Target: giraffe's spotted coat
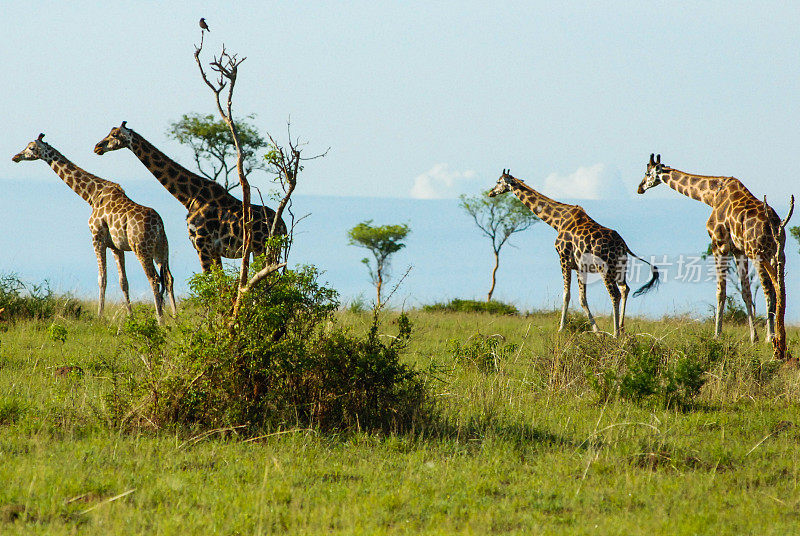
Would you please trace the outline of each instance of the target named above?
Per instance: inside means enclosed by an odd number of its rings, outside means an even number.
[[[241,258],[243,251],[243,211],[242,202],[235,198],[221,185],[189,171],[170,159],[139,134],[126,126],[124,121],[119,127],[112,128],[109,134],[95,146],[94,151],[99,154],[124,148],[130,149],[166,189],[188,209],[186,220],[190,240],[198,253],[203,271],[207,272],[214,266],[221,266],[221,258]],[[253,204],[253,231],[252,248],[255,255],[267,253],[271,261],[277,261],[280,252],[266,246],[276,212],[267,207]],[[286,235],[287,228],[281,219],[276,228],[276,235]]]
[[[771,272],[775,271],[775,258],[778,253],[782,259],[785,237],[777,241],[772,231],[780,225],[780,219],[773,209],[758,199],[735,177],[697,175],[683,172],[661,163],[660,154],[657,158],[651,153],[644,177],[637,190],[640,194],[657,185],[663,183],[682,194],[706,204],[713,209],[706,225],[717,267],[717,305],[715,321],[715,335],[721,334],[722,318],[725,305],[728,256],[735,259],[747,312],[752,342],[757,340],[752,300],[748,275],[750,259],[754,262],[765,297],[767,312],[767,341],[771,341],[775,332],[776,292]]]
[[[511,191],[543,221],[558,231],[555,246],[559,256],[564,283],[564,297],[559,331],[563,330],[570,300],[571,274],[573,270],[578,271],[579,296],[580,304],[586,313],[593,330],[598,331],[586,299],[586,273],[598,273],[603,280],[612,300],[615,338],[623,330],[626,305],[629,289],[626,280],[627,256],[632,253],[620,235],[614,230],[598,224],[579,206],[557,202],[536,191],[504,171],[493,190],[488,193],[490,197]],[[633,295],[641,294],[652,288],[658,281],[658,270],[653,266],[653,278]]]
[[[124,251],[133,251],[141,263],[152,288],[159,322],[163,322],[163,293],[167,290],[173,314],[176,310],[173,288],[173,281],[168,262],[169,255],[167,239],[161,217],[154,209],[138,204],[129,199],[119,184],[95,176],[78,167],[40,137],[31,142],[19,153],[11,159],[15,162],[40,159],[46,162],[63,181],[93,208],[88,222],[99,267],[99,315],[103,314],[107,276],[106,261],[106,249],[111,249],[117,263],[120,284],[129,313],[131,309],[125,267]],[[159,273],[154,266],[154,262],[159,266]]]

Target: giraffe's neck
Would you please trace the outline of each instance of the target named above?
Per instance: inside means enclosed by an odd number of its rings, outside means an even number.
[[[94,206],[99,199],[101,194],[109,187],[116,187],[122,189],[118,184],[102,179],[87,172],[73,163],[52,147],[48,145],[48,151],[41,157],[70,188],[91,205]]]
[[[662,181],[670,187],[678,192],[691,198],[712,206],[714,205],[716,195],[721,187],[731,178],[729,177],[694,175],[673,169],[668,172],[668,174],[662,175]]]
[[[544,222],[557,230],[560,230],[560,224],[564,221],[563,214],[574,206],[555,201],[536,191],[520,181],[518,181],[512,189],[519,199],[525,205],[538,217]]]
[[[130,147],[132,151],[162,185],[190,211],[213,200],[219,200],[223,198],[232,197],[221,185],[191,172],[168,157],[142,136],[131,130],[132,138]]]

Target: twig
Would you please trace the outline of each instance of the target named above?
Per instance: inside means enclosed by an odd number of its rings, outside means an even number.
[[[745,459],[748,456],[762,444],[769,438],[773,436],[775,433],[774,431],[766,436],[748,451],[749,452],[745,455]]]
[[[106,504],[110,503],[126,496],[136,491],[136,487],[120,494],[105,500],[79,513],[82,515],[86,514]]]
[[[591,434],[580,444],[576,447],[576,451],[592,438],[595,437],[605,431],[616,427],[623,426],[628,426],[632,425],[643,426],[651,428],[657,432],[661,431],[655,426],[648,423],[640,422],[624,422],[622,423],[617,423],[609,425],[599,430],[597,430]]]
[[[235,430],[241,428],[245,427],[247,425],[235,425],[237,426],[225,427],[207,431],[190,438],[179,445],[177,448],[180,449],[184,446],[190,443],[193,445],[204,439],[212,434]]]
[[[65,502],[65,504],[70,504],[77,501],[81,500],[89,496],[89,493],[85,493],[78,495],[68,499]]]
[[[258,440],[280,435],[299,432],[314,432],[314,430],[310,428],[306,429],[294,429],[275,432],[268,434],[258,436],[244,440],[242,443],[246,443],[253,442]]]
[[[787,503],[762,491],[758,491],[758,492],[767,497],[775,501],[784,506],[789,506]]]
[[[406,271],[403,275],[397,282],[392,289],[388,296],[384,299],[382,305],[377,309],[380,310],[385,307],[407,277],[414,266],[409,266]]]
[[[253,287],[270,274],[286,266],[286,262],[270,265],[264,268],[254,275],[242,289],[241,288],[242,293],[246,293],[250,291]]]

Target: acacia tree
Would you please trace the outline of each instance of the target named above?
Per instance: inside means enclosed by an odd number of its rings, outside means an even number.
[[[361,261],[367,268],[371,279],[377,290],[377,309],[382,306],[382,289],[384,282],[388,280],[388,273],[390,262],[390,256],[406,246],[403,242],[411,230],[407,224],[394,225],[372,226],[372,219],[360,223],[348,231],[349,244],[364,248],[370,251],[374,258],[374,265],[369,258],[365,258]]]
[[[459,205],[470,215],[482,234],[490,239],[495,260],[491,275],[491,285],[487,295],[487,302],[491,301],[496,285],[496,275],[499,268],[499,258],[501,250],[513,234],[526,230],[537,222],[539,218],[514,196],[502,196],[488,197],[486,192],[478,195],[469,197],[463,194],[460,197]]]
[[[794,226],[789,229],[791,235],[799,242],[800,242],[800,226]]]
[[[180,120],[172,123],[166,133],[180,143],[189,146],[193,152],[195,163],[200,174],[211,180],[219,182],[229,191],[240,185],[237,178],[230,175],[236,171],[238,157],[235,144],[228,124],[223,119],[217,119],[211,114],[203,115],[195,113],[183,115]],[[268,147],[268,142],[261,136],[256,127],[245,119],[235,121],[242,153],[244,173],[247,177],[254,170],[266,170],[268,165],[258,152]],[[249,115],[246,119],[253,119],[255,115]]]

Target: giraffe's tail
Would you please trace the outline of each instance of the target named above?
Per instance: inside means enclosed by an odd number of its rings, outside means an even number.
[[[169,300],[173,315],[177,314],[177,307],[174,294],[174,279],[169,268],[169,264],[168,259],[164,259],[160,267],[159,274],[160,294],[163,301],[165,293]]]
[[[647,264],[651,267],[652,276],[649,281],[633,293],[633,297],[636,297],[645,294],[659,286],[660,282],[660,274],[657,266],[636,255],[626,246],[628,254],[638,259]]]
[[[166,290],[167,284],[167,273],[169,270],[167,263],[163,263],[160,268],[159,273],[159,284],[160,286],[159,293],[163,296]]]

